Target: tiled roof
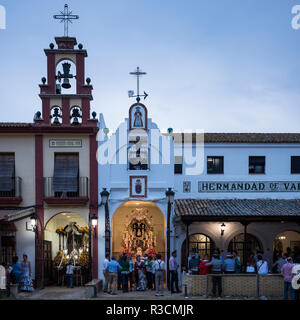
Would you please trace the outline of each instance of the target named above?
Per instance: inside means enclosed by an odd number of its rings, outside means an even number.
[[[34,124],[30,123],[19,123],[15,122],[17,123],[9,122],[0,122],[0,127],[30,127]]]
[[[204,133],[204,143],[300,143],[300,133]],[[196,142],[196,133],[191,134],[184,134],[184,142]],[[183,133],[174,133],[173,136],[176,137],[176,141],[181,141]]]
[[[177,199],[175,202],[175,214],[178,216],[191,216],[214,217],[237,217],[241,216],[250,217],[263,217],[267,216],[278,217],[284,216],[289,217],[300,217],[300,199],[276,200],[278,199],[223,199],[219,200],[205,199]]]

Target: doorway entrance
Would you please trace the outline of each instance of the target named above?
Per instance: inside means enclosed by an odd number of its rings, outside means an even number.
[[[289,256],[293,257],[294,258],[298,256],[300,256],[300,233],[295,231],[290,231],[286,231],[281,233],[276,236],[274,240],[273,247],[273,257],[274,263],[278,258],[278,257],[285,253]]]
[[[212,239],[204,234],[198,233],[199,234],[194,234],[189,236],[189,251],[190,252],[186,253],[186,240],[184,240],[181,249],[181,265],[184,270],[186,267],[186,259],[187,255],[189,255],[191,251],[196,254],[197,253],[200,259],[204,259],[204,258],[207,253],[210,259],[212,255],[215,248],[215,245]]]
[[[165,239],[165,229],[166,227],[164,215],[158,206],[154,202],[136,201],[127,201],[118,208],[115,212],[112,221],[112,254],[118,258],[122,253],[131,254],[134,261],[136,256],[147,254],[152,256],[155,254],[161,254],[164,260],[166,256]]]
[[[45,240],[44,243],[44,283],[45,285],[49,285],[53,283],[53,274],[52,269],[53,271],[52,254],[52,242],[50,241]]]
[[[84,283],[88,281],[89,253],[89,229],[86,220],[78,214],[67,212],[63,212],[52,217],[46,224],[44,242],[44,279],[46,285],[54,283],[59,285],[65,282],[65,273],[67,264],[71,262],[74,267],[74,271],[73,274],[78,283]]]

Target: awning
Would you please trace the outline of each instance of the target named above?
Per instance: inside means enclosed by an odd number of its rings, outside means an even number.
[[[283,221],[287,220],[292,221],[300,221],[300,199],[231,199],[176,199],[174,208],[176,217],[180,217],[182,220],[199,221],[239,221],[243,220],[262,221],[271,221],[269,220]]]
[[[0,208],[0,217],[5,215],[6,217],[6,221],[10,222],[15,221],[21,220],[30,217],[34,212],[35,214],[35,209],[34,207],[30,207],[30,208],[23,209],[25,208],[19,209],[7,210],[1,210]]]

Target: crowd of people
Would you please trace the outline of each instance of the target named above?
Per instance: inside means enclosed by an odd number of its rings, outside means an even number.
[[[218,248],[214,251],[211,260],[207,254],[202,261],[197,254],[192,249],[188,259],[188,274],[198,274],[203,275],[212,274],[212,282],[213,286],[212,291],[213,296],[217,296],[217,288],[218,290],[218,295],[222,297],[222,279],[221,274],[232,274],[239,273],[242,271],[246,271],[246,273],[260,274],[277,273],[282,274],[284,282],[284,299],[288,299],[290,291],[291,300],[299,299],[299,294],[300,290],[295,290],[292,285],[292,280],[297,273],[298,275],[298,268],[295,267],[300,264],[300,252],[298,251],[293,252],[290,250],[283,254],[278,254],[276,261],[272,265],[262,251],[259,251],[255,254],[252,252],[246,261],[246,265],[242,266],[241,260],[236,249],[226,254],[225,258],[220,254],[220,250]]]
[[[18,256],[13,257],[12,265],[3,264],[6,270],[6,280],[8,284],[17,284],[19,292],[20,291],[34,291],[34,289],[32,279],[31,264],[28,258],[27,254],[23,253],[23,261],[19,262],[19,260]]]
[[[292,283],[293,279],[300,271],[300,251],[293,252],[288,248],[287,252],[283,253],[277,253],[275,261],[271,263],[262,251],[252,252],[248,257],[245,265],[242,265],[240,256],[237,249],[227,253],[224,258],[217,247],[210,258],[207,253],[202,260],[192,248],[188,257],[188,268],[182,272],[190,274],[212,275],[212,295],[216,296],[218,290],[218,295],[222,297],[222,274],[235,274],[243,272],[264,275],[262,274],[275,273],[282,274],[284,283],[284,299],[300,300],[300,289],[294,290]],[[159,253],[153,256],[145,254],[142,256],[137,254],[135,262],[130,254],[121,254],[117,261],[115,256],[111,256],[107,254],[102,267],[105,281],[104,286],[104,292],[109,294],[116,295],[118,290],[122,290],[124,294],[129,291],[144,291],[148,290],[155,291],[156,296],[164,296],[164,282],[167,278],[167,266]],[[11,266],[5,265],[7,281],[9,283],[17,284],[19,291],[34,291],[32,279],[31,264],[26,254],[23,254],[23,259],[20,263],[17,256],[13,257],[13,263]],[[179,266],[177,262],[177,252],[174,250],[168,262],[169,272],[169,284],[168,289],[173,293],[181,293],[178,283],[178,273]],[[67,285],[72,288],[73,286],[73,269],[71,261],[67,267],[66,271],[67,279]]]
[[[137,255],[134,263],[131,256],[132,255],[121,254],[117,262],[115,256],[110,257],[108,254],[103,263],[103,274],[105,279],[104,292],[114,295],[117,295],[117,290],[121,290],[125,293],[132,290],[139,291],[151,290],[156,291],[155,296],[164,296],[164,283],[166,267],[165,263],[162,259],[161,255],[157,254],[153,257],[150,255],[145,254],[144,256]],[[177,254],[174,250],[169,262],[170,278],[170,289],[172,293],[180,293],[181,292],[178,286],[178,264],[176,260]]]

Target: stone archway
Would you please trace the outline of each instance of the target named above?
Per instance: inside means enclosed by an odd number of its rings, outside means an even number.
[[[228,245],[228,252],[233,252],[231,251],[237,250],[239,256],[241,260],[242,266],[244,263],[244,233],[239,233],[231,239]],[[246,238],[246,259],[249,259],[252,254],[254,255],[257,251],[263,251],[263,247],[260,240],[255,236],[253,234],[247,233]]]
[[[75,265],[80,267],[80,272],[83,277],[84,282],[88,271],[89,230],[88,223],[81,215],[70,212],[63,212],[55,215],[50,218],[45,225],[44,238],[44,280],[45,284],[57,283],[58,279],[58,271],[57,267],[61,266],[61,273],[64,273],[64,268],[69,261],[72,261]]]
[[[277,260],[278,256],[279,256],[285,253],[289,256],[295,257],[300,255],[300,232],[292,230],[286,230],[286,231],[279,233],[275,238],[273,242],[273,261]]]
[[[201,233],[195,233],[189,235],[189,247],[190,251],[193,250],[193,253],[197,253],[198,254],[200,259],[203,259],[206,254],[211,258],[212,255],[215,248],[215,243],[212,239],[212,238],[205,234]],[[182,244],[181,249],[181,264],[182,268],[186,268],[186,260],[187,254],[191,254],[190,253],[186,253],[186,239],[185,239]]]
[[[140,201],[127,201],[120,206],[115,212],[112,219],[112,255],[116,256],[118,260],[119,255],[125,252],[132,255],[134,260],[137,254],[152,254],[157,253],[161,254],[164,260],[166,256],[166,243],[165,234],[166,224],[164,215],[158,206],[154,202]]]

